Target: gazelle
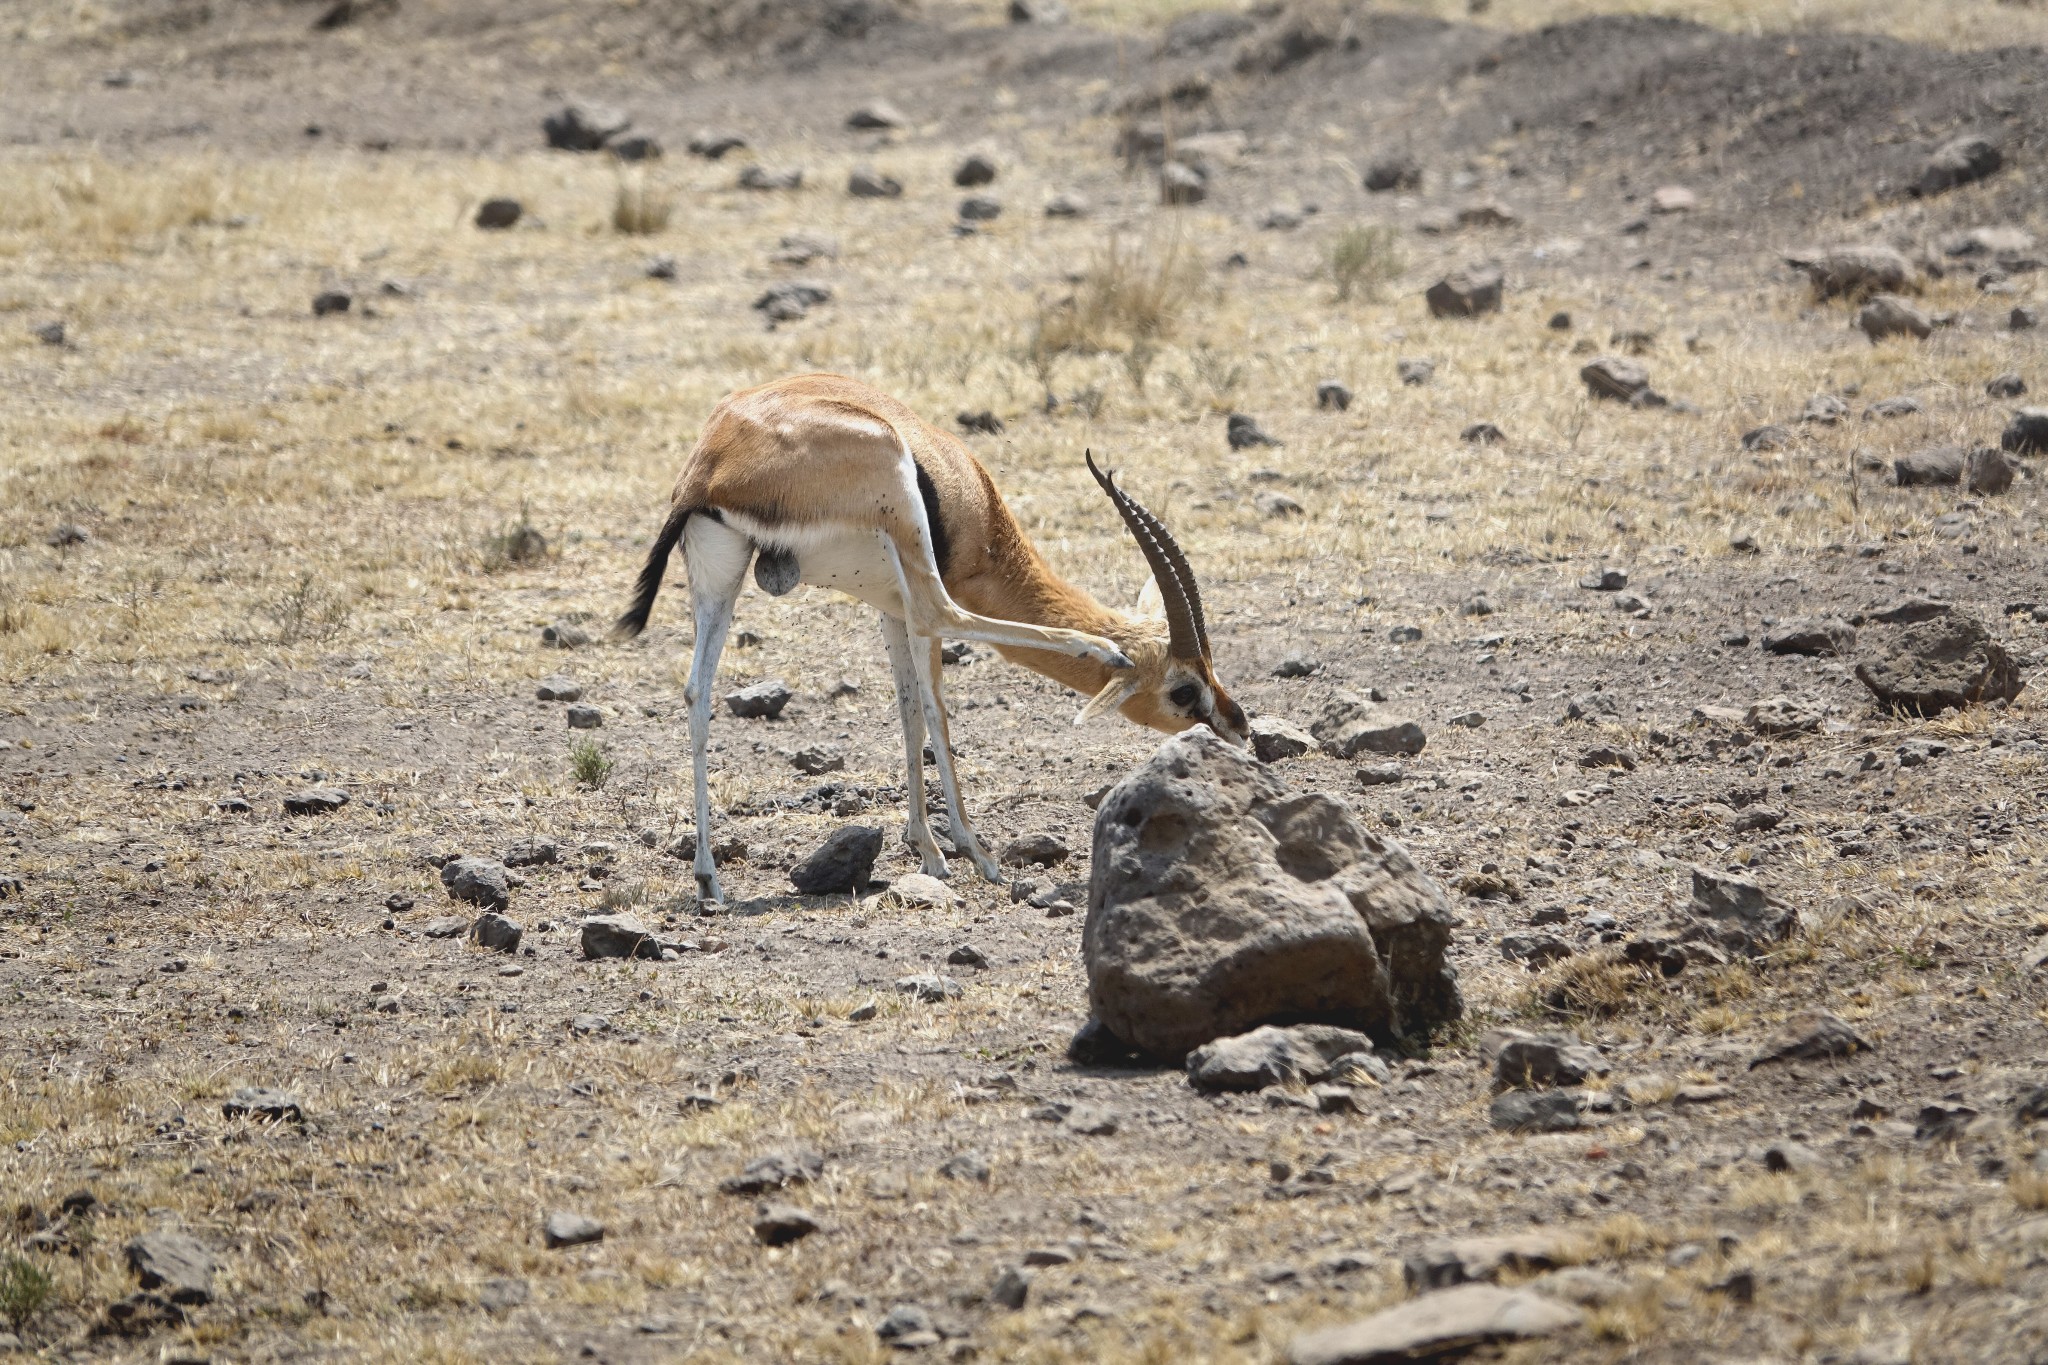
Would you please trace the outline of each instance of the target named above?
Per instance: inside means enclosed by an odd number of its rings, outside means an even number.
[[[711,853],[707,747],[714,674],[750,560],[758,586],[778,597],[804,582],[845,592],[879,610],[905,746],[907,833],[929,874],[949,871],[927,820],[922,755],[928,731],[954,843],[986,879],[1000,883],[1002,874],[965,816],[949,749],[939,656],[941,637],[991,643],[1007,658],[1089,696],[1076,725],[1115,709],[1139,724],[1171,732],[1204,723],[1233,744],[1246,742],[1248,718],[1215,679],[1199,592],[1187,560],[1165,527],[1088,459],[1088,467],[1135,537],[1153,574],[1134,614],[1115,612],[1055,574],[1026,537],[985,469],[958,439],[924,422],[905,405],[851,378],[808,373],[730,394],[715,407],[676,484],[669,513],[638,577],[632,603],[613,628],[617,639],[643,631],[671,554],[681,544],[697,630],[687,686],[696,818],[695,874],[703,900],[723,900]]]

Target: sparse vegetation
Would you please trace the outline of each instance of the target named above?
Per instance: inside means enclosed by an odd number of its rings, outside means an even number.
[[[610,779],[616,762],[597,741],[586,738],[573,742],[570,749],[570,773],[578,784],[593,789],[602,789]]]
[[[1340,302],[1358,298],[1367,302],[1379,302],[1387,288],[1399,280],[1406,266],[1397,230],[1383,223],[1348,227],[1337,238],[1331,249],[1330,272],[1336,287],[1336,299]]]
[[[630,235],[650,235],[666,230],[675,209],[674,196],[650,184],[643,175],[629,175],[617,186],[612,213],[612,225],[616,231]]]
[[[54,1292],[54,1281],[50,1274],[34,1261],[20,1255],[9,1253],[0,1258],[0,1314],[17,1333],[50,1302]]]

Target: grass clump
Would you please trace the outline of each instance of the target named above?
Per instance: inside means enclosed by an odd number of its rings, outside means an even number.
[[[635,179],[622,182],[616,191],[611,221],[615,230],[626,235],[651,235],[666,229],[671,219],[675,205],[673,197],[649,187],[644,180]]]
[[[616,763],[595,740],[582,739],[572,743],[570,750],[570,765],[571,775],[577,783],[594,790],[602,789],[608,782]]]
[[[1375,224],[1349,228],[1339,235],[1332,247],[1330,267],[1338,302],[1348,301],[1355,296],[1367,302],[1377,301],[1384,290],[1401,276],[1406,265],[1395,228],[1387,225]]]
[[[19,1255],[9,1254],[0,1263],[0,1316],[17,1332],[49,1302],[55,1288],[52,1278],[40,1265]]]
[[[1161,247],[1146,243],[1127,243],[1112,237],[1092,262],[1072,295],[1039,306],[1027,359],[1049,389],[1051,364],[1062,354],[1124,353],[1135,383],[1142,387],[1142,376],[1161,346],[1177,335],[1187,309],[1202,287],[1205,271],[1195,255],[1173,240]]]

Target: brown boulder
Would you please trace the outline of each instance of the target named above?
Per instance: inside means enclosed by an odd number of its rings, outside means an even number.
[[[1886,710],[1931,716],[1947,708],[1961,710],[1974,703],[2015,699],[2025,685],[2016,662],[1979,620],[1953,607],[1941,607],[1935,615],[1912,614],[1920,616],[1882,634],[1874,652],[1856,665],[1855,673]]]

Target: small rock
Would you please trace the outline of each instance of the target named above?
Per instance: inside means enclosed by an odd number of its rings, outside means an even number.
[[[451,899],[477,905],[489,910],[503,910],[509,903],[510,879],[504,864],[488,859],[466,856],[451,860],[441,868],[441,882]]]
[[[1690,188],[1672,185],[1659,187],[1651,196],[1651,212],[1657,214],[1671,214],[1689,212],[1697,207],[1697,195]]]
[[[1583,1097],[1576,1091],[1564,1090],[1524,1091],[1511,1090],[1496,1097],[1490,1107],[1490,1118],[1495,1128],[1507,1131],[1532,1132],[1557,1132],[1574,1130],[1582,1126],[1581,1110]]]
[[[2001,447],[2007,452],[2026,455],[2048,453],[2048,407],[2028,407],[2017,410],[2002,434]]]
[[[1754,452],[1774,452],[1789,449],[1794,443],[1794,434],[1786,427],[1769,423],[1745,433],[1741,439],[1743,449]]]
[[[909,995],[922,1003],[943,1003],[962,996],[962,987],[958,981],[948,976],[927,973],[907,976],[897,979],[892,986],[898,993]]]
[[[1461,440],[1469,444],[1497,445],[1504,443],[1506,439],[1503,431],[1492,422],[1478,422],[1469,425],[1461,431]]]
[[[591,960],[636,958],[659,960],[661,948],[646,926],[633,915],[591,915],[582,921],[580,928],[580,948],[585,958]]]
[[[1426,290],[1425,298],[1433,317],[1473,317],[1502,311],[1503,277],[1498,267],[1474,265],[1450,274]]]
[[[1608,1065],[1596,1050],[1566,1036],[1555,1034],[1530,1034],[1515,1030],[1503,1030],[1495,1037],[1494,1084],[1499,1089],[1532,1089],[1580,1086],[1590,1078],[1608,1073]]]
[[[1924,407],[1918,400],[1909,396],[1896,396],[1875,402],[1867,407],[1863,415],[1865,420],[1884,419],[1893,419],[1922,412]]]
[[[1071,1107],[1062,1123],[1065,1130],[1080,1136],[1113,1136],[1119,1129],[1119,1116],[1112,1110],[1096,1105],[1078,1104]]]
[[[983,410],[979,412],[961,412],[956,415],[956,422],[964,432],[992,435],[999,434],[1004,430],[1004,422],[990,410]]]
[[[569,1022],[570,1033],[578,1037],[585,1037],[608,1032],[612,1026],[608,1016],[592,1013],[582,1013],[573,1016]]]
[[[1627,587],[1630,580],[1628,570],[1613,566],[1603,566],[1589,571],[1579,579],[1579,585],[1582,589],[1604,592],[1617,592]]]
[[[1207,176],[1202,170],[1178,160],[1168,160],[1161,165],[1159,172],[1160,203],[1170,206],[1183,206],[1201,203],[1206,199],[1208,189]]]
[[[286,796],[283,800],[283,808],[287,814],[296,815],[324,814],[336,812],[349,803],[350,798],[348,793],[337,788],[325,787],[314,787]]]
[[[1575,951],[1571,945],[1552,935],[1536,933],[1510,933],[1501,937],[1499,947],[1503,958],[1528,965],[1533,971],[1573,956]]]
[[[1283,444],[1264,432],[1254,417],[1241,413],[1233,413],[1228,416],[1226,434],[1230,449],[1236,450],[1259,446],[1277,447]]]
[[[979,195],[963,198],[958,205],[958,217],[965,222],[984,222],[996,220],[1002,214],[1002,205],[999,199],[992,196]]]
[[[544,1244],[549,1249],[560,1249],[599,1242],[605,1238],[606,1230],[604,1223],[578,1213],[558,1211],[548,1215],[543,1223]]]
[[[1963,135],[1948,141],[1930,155],[1909,189],[1914,197],[1930,196],[1992,175],[2003,165],[2003,156],[1998,146],[1987,138],[1979,135]]]
[[[348,312],[352,304],[352,297],[348,292],[337,290],[328,290],[317,294],[312,301],[312,311],[316,317],[321,317]]]
[[[218,1264],[212,1254],[200,1243],[186,1234],[167,1230],[158,1230],[143,1234],[129,1242],[124,1249],[125,1259],[144,1290],[161,1290],[170,1303],[182,1305],[201,1305],[212,1301],[212,1277]]]
[[[1817,732],[1826,718],[1819,709],[1783,695],[1766,699],[1751,706],[1744,715],[1743,724],[1760,734],[1776,737]]]
[[[53,321],[34,327],[31,332],[45,345],[62,346],[66,340],[66,327],[63,321]]]
[[[478,1288],[477,1301],[479,1306],[491,1313],[503,1313],[524,1305],[530,1297],[530,1286],[525,1279],[502,1277],[494,1277],[484,1281]]]
[[[1059,25],[1068,22],[1070,13],[1065,0],[1009,0],[1008,17],[1011,24]]]
[[[1492,228],[1514,226],[1520,221],[1518,215],[1511,209],[1497,202],[1484,202],[1465,206],[1458,210],[1456,220],[1458,226],[1469,228]]]
[[[1476,1344],[1549,1336],[1578,1326],[1582,1316],[1576,1308],[1525,1289],[1507,1289],[1485,1284],[1467,1284],[1421,1296],[1349,1324],[1297,1334],[1288,1344],[1287,1365],[1390,1365],[1403,1361],[1438,1358],[1464,1352]]]
[[[726,1194],[755,1195],[813,1182],[821,1176],[825,1165],[825,1158],[817,1152],[808,1150],[793,1150],[767,1153],[749,1160],[738,1175],[721,1180],[719,1190]]]
[[[1872,1045],[1845,1022],[1830,1012],[1819,1010],[1808,1010],[1794,1015],[1749,1063],[1752,1068],[1770,1063],[1791,1060],[1810,1060],[1852,1056],[1859,1052],[1872,1050]]]
[[[768,167],[756,163],[744,167],[737,177],[736,184],[738,188],[761,192],[793,191],[801,187],[805,172],[799,167]]]
[[[2039,324],[2039,314],[2037,309],[2029,306],[2021,305],[2014,307],[2008,316],[2007,323],[2009,330],[2016,332],[2035,329]]]
[[[808,895],[825,895],[855,892],[866,887],[870,881],[874,864],[881,851],[883,836],[879,828],[860,825],[846,825],[837,830],[790,873],[791,882],[798,892]]]
[[[763,1203],[758,1208],[751,1228],[757,1240],[767,1246],[784,1246],[803,1239],[820,1230],[820,1224],[807,1212],[791,1205],[779,1203]]]
[[[844,770],[846,766],[846,755],[844,749],[837,745],[820,744],[808,746],[795,752],[790,759],[792,765],[798,772],[814,776]]]
[[[572,705],[566,709],[566,720],[568,728],[574,730],[589,730],[603,727],[604,715],[597,707],[586,705]]]
[[[963,188],[974,188],[992,183],[997,177],[997,166],[989,156],[979,153],[970,153],[957,164],[953,173],[953,184]]]
[[[1358,1053],[1373,1054],[1372,1040],[1359,1032],[1328,1025],[1300,1025],[1289,1028],[1266,1026],[1196,1048],[1186,1057],[1186,1069],[1192,1086],[1201,1091],[1254,1091],[1278,1084],[1306,1084],[1330,1077],[1336,1059]]]
[[[988,1295],[989,1301],[999,1307],[1012,1311],[1018,1311],[1026,1304],[1036,1273],[1027,1267],[1012,1266],[1004,1269],[995,1282]]]
[[[1503,1273],[1520,1274],[1556,1269],[1569,1255],[1566,1244],[1552,1234],[1534,1231],[1518,1234],[1464,1237],[1431,1246],[1403,1259],[1404,1286],[1412,1293],[1421,1294],[1465,1284],[1492,1282]]]
[[[523,214],[523,207],[519,200],[503,197],[487,199],[479,207],[474,218],[475,227],[486,230],[503,230],[511,228],[519,222]]]
[[[1345,384],[1333,379],[1326,379],[1318,383],[1315,391],[1316,405],[1319,410],[1329,410],[1342,411],[1348,410],[1353,398],[1352,392]]]
[[[1064,219],[1077,218],[1087,216],[1090,208],[1089,201],[1083,196],[1073,193],[1059,193],[1047,202],[1044,211],[1046,217]]]
[[[1413,756],[1423,751],[1427,738],[1420,724],[1390,707],[1379,706],[1350,693],[1340,692],[1328,704],[1309,730],[1325,752],[1334,758],[1351,759],[1363,753],[1387,756]]]
[[[247,1118],[258,1121],[304,1124],[304,1117],[301,1104],[297,1097],[285,1091],[262,1087],[242,1087],[233,1092],[222,1104],[222,1115],[227,1118]]]
[[[1914,305],[1895,295],[1883,294],[1874,297],[1865,304],[1857,316],[1857,325],[1873,344],[1891,336],[1908,335],[1923,340],[1933,332],[1933,322]]]
[[[45,543],[54,548],[63,549],[88,542],[91,536],[85,529],[73,523],[66,522],[58,524],[45,538]]]
[[[1279,717],[1261,715],[1253,717],[1250,723],[1250,736],[1254,752],[1262,762],[1272,763],[1302,756],[1315,746],[1315,739],[1310,733]]]
[[[467,934],[471,927],[471,921],[465,916],[455,915],[434,917],[428,920],[422,930],[424,936],[430,939],[451,939],[461,937]]]
[[[1299,501],[1289,495],[1271,490],[1263,490],[1254,495],[1253,506],[1269,519],[1284,519],[1305,515],[1305,509]]]
[[[1397,360],[1397,374],[1403,384],[1410,386],[1425,386],[1433,376],[1437,364],[1432,358],[1409,358]]]
[[[557,622],[542,628],[541,635],[543,646],[565,649],[579,648],[590,643],[591,638],[587,630],[572,622]]]
[[[621,138],[611,143],[608,149],[619,162],[635,163],[662,159],[665,150],[659,141],[651,136],[642,134]]]
[[[1290,654],[1282,659],[1280,663],[1273,669],[1273,676],[1285,679],[1295,679],[1309,677],[1318,672],[1322,666],[1320,661],[1311,656],[1299,654]]]
[[[536,698],[542,701],[576,702],[580,700],[583,694],[582,684],[557,673],[542,679],[536,686]]]
[[[1854,297],[1909,287],[1915,278],[1912,266],[1900,252],[1887,246],[1865,245],[1834,247],[1787,258],[1787,264],[1807,275],[1816,298],[1825,300],[1839,295]]]
[[[875,1329],[879,1340],[892,1347],[902,1349],[915,1349],[939,1344],[942,1339],[935,1327],[931,1314],[922,1307],[911,1304],[898,1304],[892,1308]]]
[[[502,861],[509,869],[553,864],[560,861],[562,849],[557,842],[543,837],[521,841],[507,849]]]
[[[592,152],[602,149],[608,141],[631,126],[631,119],[621,111],[599,106],[571,104],[543,119],[543,130],[549,148],[582,152]]]
[[[1593,397],[1624,401],[1632,401],[1649,388],[1649,371],[1638,362],[1620,357],[1608,355],[1598,357],[1581,368],[1580,376]]]
[[[1845,655],[1855,648],[1857,637],[1855,629],[1846,623],[1832,618],[1802,618],[1775,628],[1763,635],[1762,648],[1771,654],[1825,657]]]
[[[711,160],[718,160],[732,151],[745,148],[749,145],[744,135],[728,130],[706,128],[698,130],[691,136],[686,145],[689,153]]]
[[[879,172],[870,167],[856,167],[849,174],[846,191],[850,197],[877,199],[892,199],[900,197],[903,192],[903,185],[898,179]]]
[[[1764,1149],[1763,1163],[1768,1171],[1775,1173],[1806,1174],[1821,1169],[1822,1163],[1819,1154],[1804,1144],[1784,1139]]]
[[[1001,852],[999,861],[1006,866],[1027,866],[1052,867],[1068,860],[1070,852],[1065,842],[1055,835],[1044,831],[1020,836],[1007,843]]]
[[[523,939],[523,927],[506,916],[494,912],[481,915],[469,928],[469,935],[479,946],[487,950],[505,953],[516,953]]]
[[[986,1159],[976,1152],[966,1151],[949,1157],[937,1167],[937,1174],[945,1178],[984,1185],[990,1182],[992,1174],[990,1166]]]
[[[1374,194],[1397,190],[1415,190],[1421,187],[1423,175],[1421,166],[1414,158],[1406,155],[1397,155],[1379,158],[1369,165],[1362,178],[1363,189]]]
[[[796,280],[783,282],[772,286],[756,297],[751,306],[765,317],[771,325],[798,320],[807,315],[810,309],[831,299],[830,287],[814,281]],[[757,561],[757,582],[760,575],[759,561]]]
[[[2023,377],[2016,373],[2009,372],[1995,377],[1987,382],[1985,387],[1988,395],[1998,399],[2008,399],[2020,397],[2027,392],[2027,386]]]
[[[735,717],[746,718],[777,719],[794,695],[781,679],[771,679],[728,694],[725,700],[729,710]]]
[[[906,116],[886,99],[875,99],[858,107],[847,116],[846,127],[859,130],[883,130],[903,127],[907,122]]]

